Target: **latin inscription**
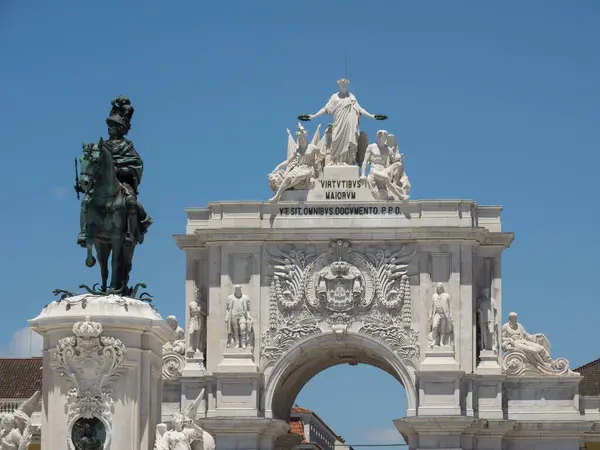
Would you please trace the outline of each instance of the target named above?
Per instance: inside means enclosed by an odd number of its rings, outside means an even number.
[[[312,206],[290,207],[279,207],[279,215],[284,216],[334,216],[355,215],[359,216],[382,215],[397,215],[404,214],[400,206],[391,206],[384,205],[380,206]]]
[[[320,180],[321,189],[327,190],[325,193],[325,200],[356,200],[356,189],[363,189],[367,188],[366,183],[362,180]]]

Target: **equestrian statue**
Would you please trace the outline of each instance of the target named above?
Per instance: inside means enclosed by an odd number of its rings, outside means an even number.
[[[138,190],[143,174],[143,162],[130,140],[125,138],[130,129],[134,109],[128,97],[120,96],[111,102],[112,106],[107,122],[109,139],[105,141],[101,137],[98,143],[83,143],[83,152],[80,158],[80,169],[78,174],[76,161],[76,175],[75,190],[79,199],[79,194],[83,194],[80,217],[80,232],[76,243],[87,250],[86,265],[92,268],[96,263],[96,257],[100,266],[101,280],[99,289],[79,286],[94,294],[117,294],[125,296],[135,296],[136,289],[128,286],[135,246],[143,243],[146,232],[153,221],[147,213],[138,198]],[[111,258],[109,283],[109,258]],[[92,256],[94,247],[97,257]]]

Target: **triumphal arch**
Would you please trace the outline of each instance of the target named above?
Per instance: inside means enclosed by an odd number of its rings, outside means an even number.
[[[412,449],[579,449],[585,439],[593,438],[599,409],[587,410],[579,394],[580,376],[570,370],[567,360],[551,356],[549,342],[543,334],[529,334],[513,312],[503,310],[502,279],[502,253],[513,242],[513,233],[502,230],[500,206],[479,204],[473,200],[420,200],[410,198],[410,148],[405,158],[391,129],[369,137],[360,130],[360,120],[385,120],[387,116],[370,114],[348,90],[348,81],[343,79],[323,109],[312,115],[302,115],[294,131],[288,131],[287,155],[266,178],[274,196],[266,202],[225,201],[187,210],[186,233],[174,236],[179,247],[186,252],[186,329],[169,318],[178,338],[164,346],[162,421],[166,422],[200,396],[199,424],[216,439],[216,448],[291,448],[296,442],[286,422],[298,392],[315,374],[334,365],[355,362],[374,365],[391,374],[406,388],[409,411],[399,411],[395,425]],[[317,124],[322,116],[331,120],[322,127]]]

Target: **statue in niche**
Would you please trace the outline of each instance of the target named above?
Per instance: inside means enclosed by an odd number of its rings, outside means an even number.
[[[0,413],[0,450],[27,450],[33,438],[33,427],[31,423],[31,417],[40,401],[41,392],[37,391],[34,395],[20,405],[17,410],[11,413]]]
[[[323,141],[319,141],[319,127],[317,130],[310,144],[308,140],[308,133],[299,122],[296,134],[298,139],[296,144],[288,128],[288,158],[277,166],[269,176],[269,184],[276,194],[268,201],[273,202],[278,201],[283,193],[287,190],[297,186],[311,187],[314,182],[319,176],[322,161],[324,160]],[[287,170],[282,170],[284,166]]]
[[[198,289],[196,289],[196,298],[189,303],[189,316],[188,337],[187,354],[188,358],[196,357],[203,354],[205,348],[206,338],[205,340],[206,329],[204,325],[206,316]]]
[[[454,343],[453,328],[453,322],[450,305],[450,295],[444,291],[444,287],[442,283],[437,283],[436,290],[432,297],[432,303],[429,315],[430,331],[428,338],[430,349],[436,346],[449,347],[453,347]]]
[[[498,353],[498,312],[496,304],[493,298],[490,297],[490,288],[485,288],[482,290],[482,294],[477,300],[478,325],[480,336],[480,350],[488,350]]]
[[[409,197],[410,184],[404,170],[403,159],[403,155],[398,153],[396,137],[385,130],[379,130],[377,133],[377,143],[371,144],[367,147],[362,165],[362,174],[361,178],[365,180],[375,199],[382,199],[379,190],[384,190],[388,193],[388,197],[382,200],[394,200],[394,195],[396,199],[406,201]],[[369,165],[370,166],[369,176],[366,175]]]
[[[333,116],[332,132],[330,150],[330,165],[356,165],[357,161],[357,154],[361,152],[359,148],[359,138],[360,134],[359,125],[360,119],[363,115],[372,119],[379,120],[384,120],[388,117],[384,115],[374,115],[362,108],[353,94],[348,91],[349,80],[343,78],[337,81],[339,91],[331,96],[328,102],[323,108],[313,115],[299,116],[299,120],[312,120],[318,118],[324,114]]]
[[[192,443],[194,443],[194,449],[213,450],[216,448],[214,438],[207,432],[202,429],[195,421],[198,408],[204,396],[205,391],[203,388],[195,401],[182,413],[173,414],[172,426],[172,430],[167,430],[167,425],[163,423],[156,425],[156,434],[154,450],[192,450]]]
[[[569,369],[569,364],[567,360],[563,358],[552,360],[550,354],[550,343],[543,333],[529,334],[518,321],[517,313],[511,312],[507,323],[502,326],[502,349],[505,353],[503,359],[503,368],[506,374],[511,375],[523,375],[529,373],[535,375],[577,375]]]
[[[242,289],[240,285],[235,285],[233,294],[229,296],[227,300],[225,321],[227,330],[227,348],[233,347],[245,349],[248,346],[249,340],[253,333],[253,320],[250,314],[250,300],[248,296],[243,294]],[[250,346],[254,343],[250,341]]]
[[[185,331],[178,325],[178,321],[176,316],[171,315],[166,318],[166,321],[173,331],[175,336],[175,339],[164,344],[163,349],[163,353],[170,352],[175,352],[184,355],[185,353]]]

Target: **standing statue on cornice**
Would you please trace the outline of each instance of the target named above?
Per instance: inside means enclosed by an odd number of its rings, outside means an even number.
[[[138,187],[142,181],[143,169],[143,162],[130,140],[125,138],[130,128],[134,109],[128,97],[120,96],[111,102],[112,108],[107,122],[109,138],[106,142],[101,138],[98,143],[84,144],[79,177],[76,177],[75,191],[83,194],[80,219],[81,229],[77,241],[79,245],[87,249],[86,266],[93,267],[97,261],[91,252],[94,246],[100,265],[102,280],[99,292],[86,288],[92,293],[112,293],[126,295],[136,295],[127,285],[135,246],[142,243],[145,235],[152,222],[138,198]],[[108,259],[112,252],[111,279],[108,284]]]
[[[362,115],[377,120],[384,120],[388,117],[384,115],[374,115],[362,108],[353,94],[348,91],[349,80],[342,78],[337,83],[340,91],[331,96],[327,104],[315,114],[298,116],[300,120],[312,120],[319,117],[324,114],[333,116],[333,120],[332,139],[330,152],[330,161],[331,165],[356,165],[364,149],[358,148],[365,144],[365,139],[359,139],[360,135],[359,123]],[[362,164],[361,160],[358,164]]]

